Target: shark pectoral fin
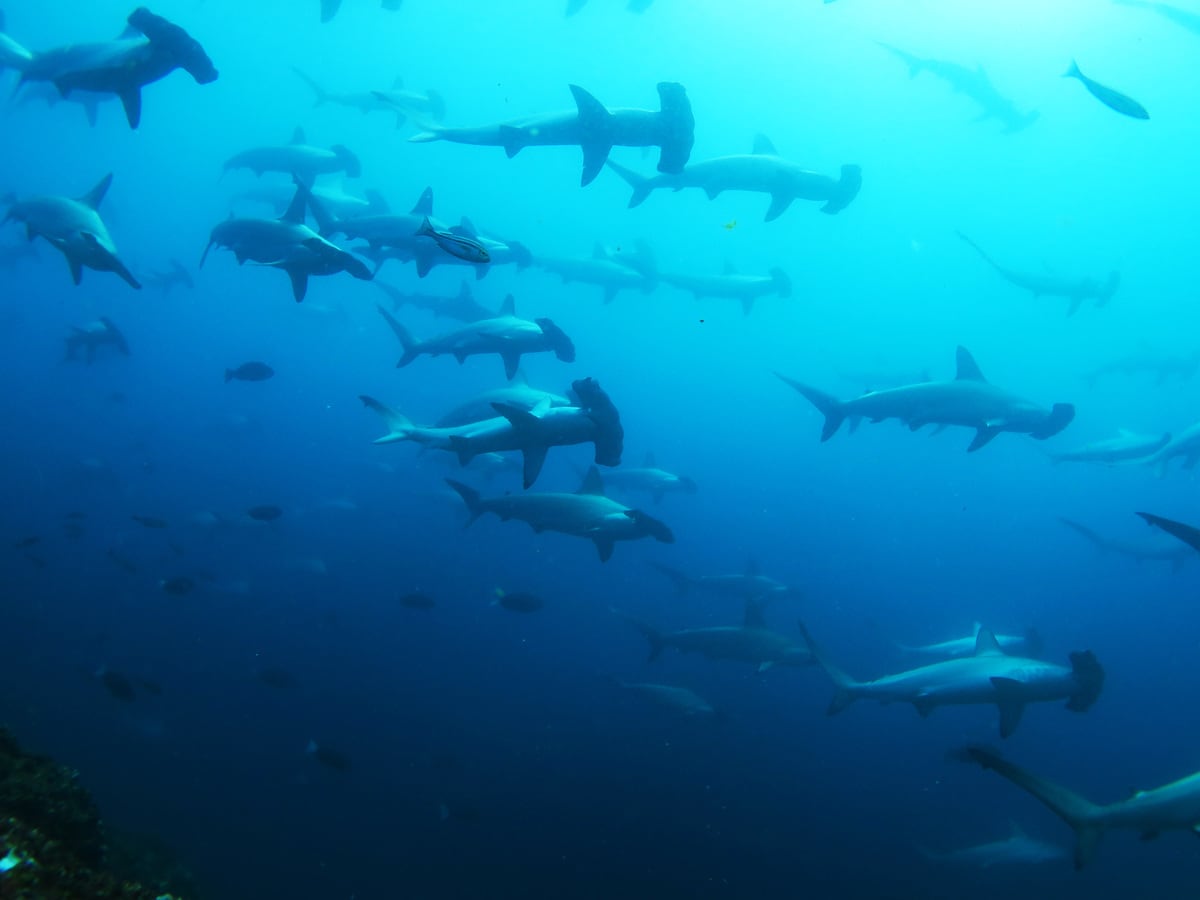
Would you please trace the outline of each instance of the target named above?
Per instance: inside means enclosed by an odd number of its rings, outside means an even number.
[[[464,364],[469,355],[470,354],[463,350],[454,350],[453,355],[458,363],[460,365]]]
[[[526,489],[530,488],[536,481],[544,463],[548,447],[544,445],[534,445],[523,449],[523,484]]]
[[[992,426],[985,426],[978,429],[974,438],[968,447],[966,452],[975,452],[987,444],[1003,431],[1003,428]]]
[[[505,369],[506,378],[511,381],[515,376],[520,366],[520,353],[503,353],[502,358]]]
[[[301,302],[305,298],[308,282],[308,274],[302,270],[297,268],[292,267],[284,269],[288,275],[292,285],[293,295],[296,302]]]
[[[501,125],[499,129],[503,147],[508,158],[512,158],[523,149],[526,144],[526,133],[524,129],[513,126],[505,125]]]
[[[604,287],[604,296],[603,303],[606,305],[611,303],[615,298],[620,288],[609,285]]]
[[[137,129],[140,122],[142,103],[140,87],[136,85],[121,92],[119,96],[125,112],[128,123],[131,129]]]
[[[757,666],[757,672],[761,674],[773,668],[775,664],[774,661],[766,661]]]
[[[791,195],[773,194],[771,203],[765,216],[765,221],[772,221],[786,211],[794,199]]]
[[[1072,297],[1067,311],[1067,317],[1074,316],[1081,306],[1083,297]]]
[[[915,709],[922,718],[928,717],[936,707],[936,701],[927,695],[919,695],[912,701]]]
[[[581,144],[583,155],[583,169],[581,177],[581,186],[585,186],[591,183],[603,168],[612,147],[612,143],[600,141]]]
[[[81,285],[82,273],[82,265],[80,261],[71,257],[67,257],[67,261],[73,282],[77,286]]]
[[[990,680],[997,693],[997,705],[1000,717],[1000,734],[1002,738],[1007,738],[1013,734],[1018,726],[1025,707],[1022,697],[1023,689],[1021,682],[1008,678],[993,676]]]
[[[592,539],[594,542],[601,562],[607,562],[611,557],[614,549],[615,543],[611,538],[599,536],[594,536]]]

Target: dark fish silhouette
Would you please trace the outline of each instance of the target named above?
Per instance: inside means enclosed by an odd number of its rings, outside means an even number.
[[[1106,106],[1118,113],[1137,119],[1148,120],[1149,116],[1147,111],[1140,103],[1128,96],[1093,80],[1082,73],[1073,59],[1068,69],[1062,77],[1077,78],[1093,96]]]
[[[399,603],[406,608],[422,610],[432,610],[435,606],[435,601],[427,595],[419,591],[406,594],[400,597]]]
[[[251,382],[260,382],[272,378],[275,372],[269,365],[256,361],[250,361],[242,364],[232,369],[225,369],[224,379],[225,383],[235,380]]]
[[[283,511],[280,507],[273,505],[261,505],[250,508],[247,512],[248,516],[256,520],[265,522],[277,520],[283,515]]]

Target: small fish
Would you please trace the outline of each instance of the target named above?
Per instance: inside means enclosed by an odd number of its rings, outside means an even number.
[[[492,603],[513,612],[530,613],[540,610],[543,605],[542,600],[536,596],[527,592],[507,593],[498,588],[494,590],[498,598]]]
[[[435,601],[427,595],[418,591],[401,596],[399,602],[405,608],[421,610],[432,610],[435,606]]]
[[[269,365],[256,361],[250,361],[242,364],[233,369],[225,369],[224,379],[225,383],[235,380],[251,382],[260,382],[272,378],[275,372]]]
[[[256,520],[265,522],[277,520],[283,515],[283,510],[278,506],[266,504],[253,507],[246,512],[248,516]]]
[[[255,669],[255,675],[259,681],[268,686],[283,690],[295,688],[299,685],[296,678],[291,672],[279,667],[268,666]]]
[[[41,542],[41,536],[28,536],[17,541],[13,546],[17,549],[27,549]]]
[[[196,586],[195,580],[187,576],[177,576],[161,580],[160,587],[164,592],[176,596],[183,596],[189,594]]]
[[[1081,82],[1092,95],[1105,105],[1116,112],[1136,119],[1149,120],[1149,115],[1146,109],[1135,100],[1113,89],[1098,83],[1082,73],[1073,59],[1063,77],[1075,78]]]
[[[161,518],[137,515],[131,515],[130,518],[147,528],[156,529],[165,529],[169,527],[169,523],[165,520]]]
[[[732,230],[737,227],[738,221],[735,219],[725,223],[723,227],[727,230]]]
[[[435,230],[427,215],[415,235],[430,237],[442,249],[451,255],[469,262],[485,264],[490,262],[490,255],[481,243],[459,226],[446,231]]]
[[[322,765],[340,772],[347,772],[351,767],[350,758],[345,754],[331,747],[320,745],[314,740],[310,740],[305,751]]]
[[[107,668],[102,668],[98,674],[100,681],[108,692],[115,698],[124,702],[132,702],[136,696],[133,686],[129,679],[121,673]]]

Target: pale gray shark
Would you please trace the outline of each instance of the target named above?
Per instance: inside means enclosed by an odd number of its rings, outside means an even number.
[[[769,222],[782,215],[796,199],[822,202],[821,212],[837,214],[853,201],[861,188],[862,178],[861,167],[853,164],[843,165],[838,179],[807,170],[781,158],[768,138],[760,135],[755,139],[752,154],[725,156],[688,164],[681,172],[646,177],[610,160],[607,165],[634,189],[627,206],[638,207],[654,190],[667,189],[678,191],[688,187],[702,189],[710,200],[729,190],[768,194],[772,198],[764,219]]]
[[[606,488],[615,488],[619,491],[637,491],[649,494],[657,505],[669,493],[695,494],[698,490],[698,484],[688,476],[674,474],[658,467],[653,453],[647,453],[642,465],[638,467],[621,467],[604,473],[602,477]]]
[[[467,465],[477,456],[495,452],[520,451],[523,458],[524,488],[532,487],[539,475],[549,447],[589,443],[595,446],[594,460],[597,465],[613,466],[619,464],[623,446],[623,430],[616,407],[597,382],[590,378],[573,381],[572,388],[579,401],[579,406],[552,406],[549,397],[541,398],[532,409],[493,401],[494,417],[452,427],[418,426],[396,411],[367,396],[359,396],[363,403],[383,418],[389,430],[387,434],[375,440],[377,444],[409,441],[457,454],[461,465]]]
[[[918,848],[926,858],[936,863],[981,868],[990,868],[994,866],[1033,865],[1066,860],[1069,855],[1067,850],[1061,846],[1032,838],[1015,823],[1010,823],[1010,834],[1006,838],[940,853]]]
[[[767,276],[742,275],[726,262],[724,274],[717,276],[659,273],[657,277],[659,281],[692,293],[695,300],[707,297],[733,299],[740,302],[745,315],[751,314],[756,299],[773,294],[783,298],[790,297],[792,292],[791,280],[781,268],[773,267]]]
[[[322,186],[311,188],[312,197],[334,220],[345,220],[367,215],[386,215],[389,211],[389,204],[378,190],[366,189],[362,197],[347,192],[344,185],[337,187]],[[270,206],[278,215],[282,215],[290,204],[294,194],[294,186],[279,182],[262,182],[234,195],[233,200],[260,203]]]
[[[975,622],[970,636],[923,645],[915,645],[896,644],[906,652],[944,659],[969,657],[975,654],[978,643],[978,636],[983,627],[981,623]],[[994,638],[1003,652],[1010,655],[1021,655],[1033,658],[1040,657],[1043,647],[1043,640],[1035,628],[1028,628],[1024,634],[1012,635],[993,633]]]
[[[1138,563],[1150,561],[1159,562],[1168,562],[1174,571],[1177,571],[1194,556],[1189,549],[1168,538],[1162,540],[1144,541],[1121,540],[1104,536],[1087,526],[1066,517],[1059,517],[1060,522],[1081,536],[1103,553],[1112,553],[1132,559]]]
[[[717,574],[694,576],[657,562],[650,562],[651,566],[671,580],[678,594],[682,596],[696,590],[721,597],[741,599],[747,602],[755,599],[801,595],[799,590],[761,573],[755,559],[748,559],[744,572],[731,574]]]
[[[574,362],[575,348],[569,337],[550,318],[520,319],[515,315],[515,300],[508,294],[497,317],[468,324],[458,330],[422,341],[416,340],[405,327],[380,307],[379,310],[401,343],[404,352],[396,367],[405,367],[421,356],[453,355],[461,365],[471,355],[494,354],[501,356],[508,380],[515,378],[523,353],[553,352],[558,359],[565,362]]]
[[[1115,270],[1109,273],[1104,283],[1090,277],[1074,279],[1065,278],[1048,273],[1020,272],[1000,265],[973,240],[961,232],[957,232],[958,236],[976,251],[981,258],[1008,282],[1031,293],[1036,298],[1047,296],[1063,297],[1069,301],[1067,316],[1073,316],[1085,300],[1093,299],[1097,308],[1106,306],[1120,285],[1121,279],[1120,273]]]
[[[1104,671],[1091,651],[1071,652],[1069,668],[1032,659],[1005,655],[990,630],[980,629],[974,655],[968,658],[947,660],[865,682],[858,682],[831,664],[801,625],[803,634],[817,661],[835,683],[836,691],[827,712],[834,716],[858,699],[875,699],[882,703],[910,702],[923,718],[940,705],[995,704],[1000,712],[1000,736],[1006,738],[1016,730],[1027,703],[1066,700],[1067,709],[1084,713],[1100,696],[1104,680]]]
[[[86,194],[76,199],[56,196],[45,196],[16,201],[9,208],[4,221],[13,220],[24,224],[29,239],[40,236],[61,252],[66,259],[75,285],[81,284],[83,268],[113,272],[137,290],[142,286],[117,255],[116,247],[98,211],[113,178],[110,172]]]
[[[576,110],[530,116],[497,124],[465,128],[433,126],[409,139],[414,142],[447,141],[466,144],[503,147],[510,159],[527,146],[579,146],[583,152],[582,186],[589,184],[602,168],[613,146],[660,147],[659,172],[681,172],[689,158],[694,139],[694,120],[690,103],[683,85],[661,81],[657,86],[661,107],[659,111],[636,109],[608,109],[584,89],[576,85],[569,86],[576,104]]]
[[[981,65],[971,68],[952,62],[916,56],[884,43],[880,42],[881,46],[903,61],[908,67],[910,77],[914,77],[922,71],[926,71],[948,83],[953,89],[974,101],[980,108],[979,120],[994,118],[1003,123],[1005,132],[1012,133],[1025,129],[1040,117],[1037,111],[1023,113],[1018,110],[1012,100],[1000,94],[991,82]]]
[[[473,322],[495,317],[497,313],[483,306],[475,300],[468,283],[464,281],[458,294],[453,296],[446,296],[408,293],[392,285],[376,279],[373,284],[392,300],[393,310],[398,310],[405,305],[426,311],[439,318],[445,317],[464,322]]]
[[[147,272],[143,272],[141,280],[145,286],[168,295],[177,286],[193,290],[195,285],[191,274],[183,264],[177,259],[171,259],[168,264],[169,268],[165,270],[151,270]]]
[[[388,91],[330,92],[300,68],[293,67],[293,71],[305,82],[314,93],[316,107],[327,103],[359,111],[364,114],[375,112],[386,112],[394,117],[396,128],[402,127],[410,115],[421,115],[440,122],[444,117],[445,111],[444,101],[439,93],[432,90],[422,93],[404,90],[403,78],[397,77]]]
[[[248,261],[284,270],[291,280],[294,298],[298,303],[305,298],[309,278],[345,272],[360,280],[371,280],[373,274],[364,263],[352,254],[336,246],[314,231],[305,222],[305,211],[311,197],[307,188],[298,181],[294,199],[287,212],[280,219],[230,218],[214,227],[200,261],[202,268],[210,250],[215,246],[226,248],[233,252],[240,266]]]
[[[1197,422],[1174,436],[1156,452],[1141,459],[1141,464],[1158,467],[1160,476],[1165,476],[1170,462],[1176,459],[1183,459],[1182,469],[1192,470],[1200,460],[1200,422]]]
[[[780,378],[812,403],[825,417],[821,440],[825,441],[834,435],[847,418],[852,419],[852,431],[857,419],[866,418],[873,422],[896,418],[914,431],[926,425],[969,427],[977,430],[967,452],[977,451],[1003,432],[1027,433],[1039,441],[1054,436],[1070,424],[1075,414],[1074,405],[1058,402],[1048,409],[988,383],[969,352],[961,346],[957,348],[957,373],[954,381],[936,381],[871,392],[849,401],[840,401],[833,396],[778,374]]]
[[[74,44],[34,54],[21,68],[21,84],[42,81],[53,83],[65,98],[76,91],[117,96],[121,100],[129,126],[136,129],[140,122],[142,104],[141,89],[178,69],[184,69],[201,85],[215,81],[219,74],[202,46],[182,28],[140,6],[127,19],[128,27],[117,39],[103,42]]]
[[[665,649],[672,648],[682,653],[697,653],[709,659],[734,661],[754,665],[760,673],[776,666],[803,667],[813,665],[815,661],[806,643],[770,630],[763,615],[762,601],[749,600],[747,604],[744,622],[739,626],[714,626],[684,629],[670,632],[662,631],[618,610],[610,608],[613,613],[629,621],[645,636],[649,643],[648,661],[657,660]]]
[[[644,698],[656,706],[687,717],[707,718],[717,716],[717,710],[707,701],[690,689],[671,685],[655,683],[632,683],[614,679],[617,685]]]
[[[497,417],[494,407],[496,403],[529,411],[544,405],[549,408],[579,405],[567,397],[548,391],[531,388],[523,372],[518,371],[508,386],[487,391],[459,405],[438,419],[435,427],[448,428],[480,422]]]
[[[962,751],[963,758],[995,772],[1033,796],[1068,824],[1075,832],[1074,866],[1079,870],[1092,858],[1101,837],[1107,830],[1118,829],[1137,831],[1143,840],[1155,839],[1164,831],[1179,830],[1200,833],[1200,773],[1195,773],[1157,788],[1136,791],[1126,799],[1107,804],[1094,803],[1051,781],[1028,771],[1008,761],[995,751],[982,746],[971,746]]]
[[[303,128],[297,127],[288,145],[259,147],[236,154],[224,163],[224,172],[248,168],[258,177],[267,172],[276,172],[294,176],[310,187],[317,176],[344,172],[348,177],[357,178],[361,176],[361,164],[357,156],[344,145],[336,144],[327,149],[309,145]]]
[[[65,340],[65,360],[70,361],[78,359],[81,352],[86,363],[90,365],[94,360],[98,351],[106,347],[110,347],[122,356],[130,356],[130,350],[124,335],[116,325],[107,317],[102,317],[82,327],[72,327],[71,333]]]
[[[1160,386],[1172,378],[1177,378],[1180,382],[1190,380],[1200,368],[1200,350],[1187,354],[1164,354],[1144,349],[1101,365],[1089,373],[1083,376],[1089,387],[1094,388],[1100,378],[1115,374],[1130,376],[1146,374],[1153,376],[1155,385]]]
[[[611,303],[621,290],[638,290],[648,295],[657,287],[657,278],[652,269],[652,261],[643,255],[637,265],[633,265],[612,254],[601,244],[596,242],[591,258],[550,257],[540,256],[533,261],[536,266],[559,277],[564,284],[577,282],[599,286],[603,291],[605,304]]]
[[[1117,437],[1092,442],[1074,450],[1048,454],[1054,463],[1077,462],[1108,465],[1139,460],[1159,451],[1171,441],[1171,433],[1166,433],[1159,435],[1140,435],[1121,428]]]
[[[474,489],[462,483],[447,479],[447,483],[460,495],[469,512],[469,525],[484,513],[493,513],[503,520],[525,521],[535,532],[554,531],[591,540],[595,544],[601,563],[610,559],[616,542],[651,537],[662,543],[674,543],[674,535],[666,524],[642,511],[616,502],[605,497],[597,469],[592,467],[578,493],[527,493],[484,498]]]

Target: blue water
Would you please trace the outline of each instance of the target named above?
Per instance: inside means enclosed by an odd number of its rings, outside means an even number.
[[[930,864],[915,846],[949,849],[1005,836],[1010,821],[1069,848],[1070,829],[995,775],[945,759],[966,742],[999,744],[994,707],[949,707],[922,721],[909,706],[863,703],[827,719],[831,683],[818,668],[769,670],[670,652],[648,664],[645,641],[610,606],[670,629],[740,622],[738,602],[697,592],[681,599],[649,561],[697,574],[742,572],[748,560],[803,593],[768,606],[769,624],[792,636],[801,618],[842,666],[863,679],[906,666],[894,646],[964,635],[976,619],[1006,633],[1037,626],[1051,661],[1091,648],[1108,671],[1101,700],[1082,716],[1048,703],[1032,706],[1002,752],[1100,802],[1195,771],[1196,597],[1199,570],[1101,555],[1055,520],[1064,515],[1126,540],[1149,536],[1135,509],[1196,522],[1196,483],[1179,468],[1054,466],[1045,455],[1117,432],[1178,433],[1197,419],[1195,381],[1084,374],[1127,354],[1196,352],[1194,232],[1199,37],[1148,10],[1079,0],[656,2],[641,16],[600,0],[567,19],[558,0],[505,4],[408,2],[396,13],[356,0],[323,26],[314,0],[164,0],[153,9],[190,30],[222,73],[203,88],[180,71],[147,88],[138,131],[108,102],[93,129],[73,104],[6,103],[0,110],[0,193],[81,195],[109,170],[115,179],[101,210],[125,261],[142,272],[179,257],[195,272],[195,289],[135,292],[111,274],[86,271],[77,289],[53,247],[2,271],[0,458],[0,716],[26,744],[76,766],[110,822],[163,836],[216,898],[669,897],[1192,897],[1200,865],[1194,839],[1175,833],[1148,844],[1114,832],[1081,874],[1069,863],[979,871]],[[377,188],[401,211],[432,185],[439,217],[471,219],[546,256],[580,256],[645,238],[664,271],[789,273],[794,295],[761,299],[747,317],[735,301],[695,299],[666,285],[602,304],[600,288],[503,266],[470,286],[489,308],[511,291],[523,316],[551,316],[576,342],[576,363],[527,356],[530,383],[561,392],[572,378],[596,376],[622,412],[626,465],[648,453],[701,488],[644,508],[671,525],[677,543],[623,542],[604,565],[589,542],[485,517],[468,529],[441,453],[372,444],[382,425],[356,398],[370,393],[422,423],[503,380],[495,357],[422,359],[398,371],[399,345],[373,308],[383,295],[346,275],[312,279],[305,303],[293,303],[285,275],[216,250],[194,271],[210,231],[255,177],[221,171],[224,159],[251,146],[285,142],[299,124],[314,145],[347,144],[363,161],[348,189]],[[655,108],[659,80],[685,84],[697,119],[692,161],[748,151],[756,133],[768,134],[782,156],[824,174],[861,164],[862,193],[835,217],[802,200],[768,224],[764,195],[658,191],[636,210],[611,171],[581,190],[577,148],[529,148],[511,160],[498,148],[408,143],[415,125],[313,102],[294,65],[333,90],[438,89],[456,126],[570,107],[568,84],[582,84],[606,105]],[[1009,433],[969,456],[963,428],[932,437],[886,422],[819,442],[821,416],[772,374],[776,370],[848,398],[875,385],[838,374],[866,370],[951,376],[960,343],[992,381],[1040,403],[1074,402],[1076,421],[1047,444]],[[130,10],[116,2],[7,0],[7,32],[33,50],[116,35]],[[877,42],[986,70],[994,86],[1039,121],[1012,135],[928,72],[913,77]],[[954,235],[961,228],[1013,269],[1124,278],[1111,304],[1065,316],[1066,300],[1033,297],[1003,281]],[[62,338],[102,314],[121,325],[133,355],[60,363]],[[722,712],[718,720],[679,718],[619,689],[611,678],[688,686]],[[1118,116],[1061,74],[1070,60],[1149,107],[1149,123]],[[426,278],[393,261],[379,277],[408,291],[456,294],[465,270],[441,266]],[[575,490],[588,449],[553,449],[535,490]],[[162,686],[124,704],[94,674],[103,666]],[[545,609],[525,616],[492,605],[496,589],[537,593]],[[278,373],[265,383],[222,382],[224,368],[264,360]],[[313,739],[349,756],[349,772],[323,767],[304,748]],[[422,338],[453,324],[407,308],[397,315]],[[612,159],[651,174],[658,153],[616,148]],[[286,668],[299,684],[276,690],[254,676],[263,666]],[[418,589],[437,603],[428,613],[397,602]],[[283,508],[273,524],[244,517],[259,503]],[[487,496],[521,488],[507,476],[479,486]],[[195,578],[187,596],[163,592],[161,580]],[[144,529],[131,515],[162,517],[168,529]],[[63,532],[68,513],[83,513],[77,538]],[[24,240],[9,224],[0,246]]]

